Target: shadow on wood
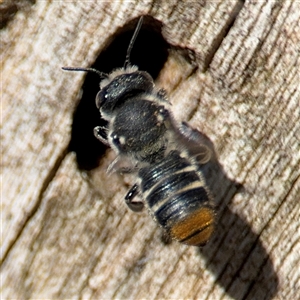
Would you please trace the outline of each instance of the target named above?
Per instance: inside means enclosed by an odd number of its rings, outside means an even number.
[[[214,195],[218,208],[219,219],[216,226],[214,237],[210,244],[206,247],[199,249],[199,253],[207,259],[207,268],[215,274],[218,283],[223,287],[227,294],[236,299],[256,297],[270,299],[274,297],[278,288],[278,278],[274,271],[271,260],[259,239],[259,235],[253,232],[250,226],[239,216],[226,207],[236,192],[246,192],[241,185],[229,179],[224,173],[220,164],[216,160],[208,164],[204,171],[209,179],[208,184],[210,189]],[[96,95],[99,90],[99,78],[93,74],[88,73],[84,82],[82,98],[74,114],[72,130],[72,137],[69,149],[76,152],[78,168],[84,170],[90,170],[96,168],[106,148],[93,136],[93,128],[104,124],[100,117],[94,101]],[[151,31],[147,26],[153,19],[147,18],[133,48],[131,58],[132,64],[138,65],[140,70],[147,70],[155,80],[168,57],[168,50],[169,46],[164,40],[160,33],[161,24],[156,21],[155,25],[151,24]],[[109,73],[114,69],[123,66],[127,48],[133,32],[136,20],[129,24],[118,33],[116,37],[100,55],[92,67],[102,72]],[[164,236],[164,242],[168,243]],[[236,287],[237,283],[241,286]]]
[[[217,209],[219,217],[216,226],[214,236],[210,244],[205,247],[199,249],[200,255],[204,256],[207,262],[207,267],[216,277],[216,282],[222,286],[228,295],[235,299],[273,299],[278,289],[278,278],[268,254],[259,239],[259,234],[254,232],[248,223],[240,216],[230,210],[228,204],[236,193],[247,193],[243,186],[228,178],[225,174],[220,164],[216,161],[211,163],[207,164],[206,178],[209,178],[208,184],[215,197],[216,202],[219,208]]]

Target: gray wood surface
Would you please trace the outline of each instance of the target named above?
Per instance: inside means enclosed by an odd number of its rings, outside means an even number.
[[[152,299],[298,299],[300,295],[300,86],[300,1],[201,1],[195,2],[177,1],[59,2],[38,1],[15,10],[15,14],[9,15],[1,31],[1,229],[1,299]],[[213,141],[224,172],[210,179],[218,208],[218,225],[211,241],[202,249],[172,243],[166,246],[162,241],[160,230],[147,213],[136,214],[128,210],[122,199],[135,178],[105,173],[114,156],[111,150],[100,150],[99,166],[92,170],[79,170],[76,154],[69,150],[76,109],[80,111],[81,89],[87,74],[61,71],[62,66],[92,66],[104,50],[109,54],[111,43],[133,29],[139,15],[146,15],[144,28],[163,37],[170,47],[166,61],[160,68],[156,83],[167,90],[174,114],[178,121],[186,121],[209,137]],[[124,52],[101,58],[105,69],[126,58]],[[142,62],[156,61],[161,54],[157,51],[154,59],[142,51]],[[79,125],[89,121],[88,115],[80,119]],[[149,51],[160,47],[153,42]],[[146,36],[147,32],[142,30],[139,37]],[[87,144],[87,154],[93,148]],[[90,102],[94,108],[94,95]]]

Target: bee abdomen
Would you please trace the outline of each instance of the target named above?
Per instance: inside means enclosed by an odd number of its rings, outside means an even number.
[[[188,214],[184,217],[177,220],[170,226],[169,231],[171,237],[180,242],[188,245],[201,246],[205,245],[208,241],[212,234],[214,229],[214,220],[215,214],[213,208],[208,206],[202,206],[195,209]]]
[[[214,228],[214,210],[209,204],[209,196],[205,186],[193,189],[187,190],[181,193],[176,194],[158,208],[154,213],[154,215],[158,222],[170,233],[171,237],[180,242],[190,245],[204,245],[209,240]]]
[[[191,245],[202,245],[206,243],[212,234],[214,225],[214,210],[210,203],[210,195],[205,183],[200,176],[201,172],[186,159],[179,156],[179,152],[175,151],[167,156],[166,159],[150,169],[146,168],[142,169],[139,174],[141,179],[141,189],[147,204],[152,214],[157,221],[172,237],[180,242]]]
[[[148,191],[163,178],[171,174],[172,176],[176,171],[181,170],[189,166],[189,163],[185,159],[181,158],[177,151],[171,151],[168,156],[158,163],[154,164],[149,167],[143,168],[139,171],[139,176],[142,180],[142,191]]]

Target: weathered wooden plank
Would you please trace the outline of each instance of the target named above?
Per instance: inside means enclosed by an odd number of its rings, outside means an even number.
[[[300,244],[299,240],[300,188],[300,89],[299,85],[300,5],[295,1],[272,2],[208,2],[188,3],[177,1],[165,3],[151,2],[103,2],[47,3],[42,1],[25,10],[20,10],[1,32],[2,123],[1,128],[2,154],[2,263],[1,270],[3,298],[129,298],[268,299],[275,298],[296,299],[300,292],[299,280]],[[161,22],[163,38],[172,46],[167,60],[157,79],[157,85],[167,88],[176,118],[187,121],[210,137],[214,143],[225,172],[229,177],[243,184],[244,190],[237,192],[235,184],[225,177],[213,183],[219,214],[218,228],[211,242],[202,250],[173,243],[166,246],[161,242],[159,229],[146,213],[136,214],[129,212],[123,202],[123,198],[133,179],[115,174],[108,176],[106,170],[113,157],[111,150],[106,151],[97,169],[83,172],[78,170],[74,153],[68,153],[74,111],[79,100],[84,74],[62,72],[60,66],[90,66],[128,22],[144,13]],[[146,17],[145,27],[157,33],[158,23]]]

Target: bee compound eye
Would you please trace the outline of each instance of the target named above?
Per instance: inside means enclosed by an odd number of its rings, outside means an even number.
[[[100,109],[101,105],[103,101],[101,99],[101,91],[99,91],[96,96],[96,99],[95,100],[97,109]]]
[[[103,90],[103,89],[101,90],[97,93],[95,101],[96,102],[96,106],[99,110],[103,106],[109,97],[109,94],[107,90]]]

